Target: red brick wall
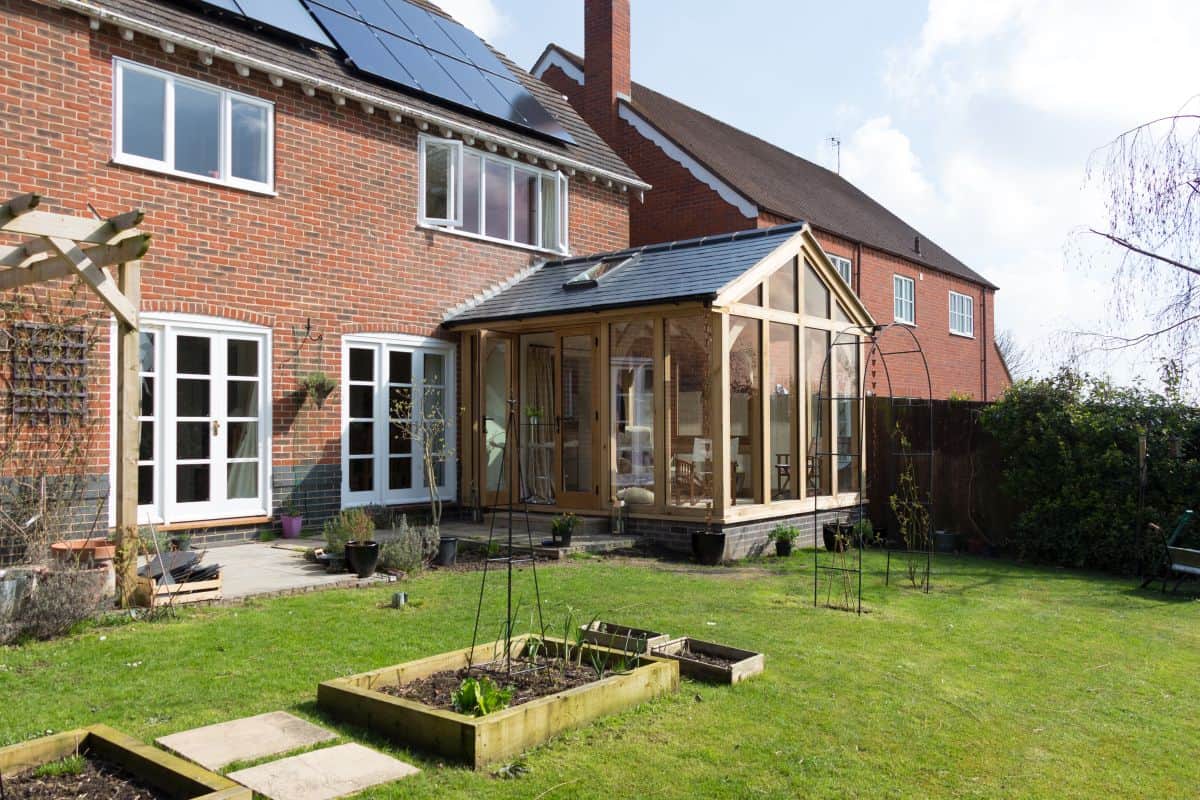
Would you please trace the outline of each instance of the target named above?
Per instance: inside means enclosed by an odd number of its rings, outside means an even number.
[[[621,95],[629,96],[631,89],[630,60],[630,0],[585,0],[585,34],[586,50],[589,55],[585,68],[587,78],[581,104],[589,109],[587,116],[593,127],[605,140],[610,141],[617,137],[616,98]]]
[[[249,321],[273,328],[274,466],[339,459],[340,391],[321,410],[305,409],[303,431],[292,451],[293,395],[302,376],[316,369],[340,376],[341,334],[356,332],[398,332],[437,336],[444,312],[482,289],[517,272],[545,255],[417,227],[417,130],[348,104],[338,109],[326,94],[307,98],[295,83],[273,88],[263,73],[239,78],[231,64],[219,62],[204,68],[186,48],[167,56],[155,40],[140,35],[125,43],[110,24],[92,33],[84,16],[20,0],[0,0],[0,39],[6,56],[0,64],[0,116],[2,120],[0,197],[34,190],[44,195],[43,209],[87,216],[89,200],[103,214],[141,206],[147,213],[143,229],[155,236],[143,269],[143,309],[204,314]],[[268,197],[111,164],[112,56],[120,56],[275,102],[275,196]],[[570,181],[571,249],[578,253],[619,249],[628,246],[628,196],[578,177]],[[323,342],[305,344],[297,357],[298,336],[309,319]],[[107,422],[107,392],[93,408]],[[107,448],[98,453],[97,468],[107,468]],[[96,369],[107,384],[107,360]]]

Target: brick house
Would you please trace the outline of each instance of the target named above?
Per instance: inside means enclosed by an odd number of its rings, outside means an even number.
[[[560,91],[627,164],[654,187],[630,207],[630,241],[637,245],[806,220],[847,281],[878,322],[900,321],[912,325],[929,361],[933,397],[944,399],[953,394],[988,400],[996,398],[1012,381],[994,340],[996,286],[839,175],[631,80],[630,66],[630,0],[585,0],[585,57],[550,43],[532,69],[533,74]],[[925,396],[925,374],[912,359],[893,363],[896,395]]]

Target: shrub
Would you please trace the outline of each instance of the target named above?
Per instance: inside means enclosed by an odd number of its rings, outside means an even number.
[[[13,638],[25,636],[45,640],[66,634],[78,623],[97,614],[104,601],[103,592],[106,573],[101,569],[87,569],[65,568],[44,572],[39,576],[35,587],[24,604],[12,630]]]
[[[350,541],[369,541],[374,539],[375,524],[370,515],[364,510],[360,508],[346,509],[325,523],[323,531],[326,544],[325,551],[336,555],[344,553],[346,543]]]
[[[799,529],[795,526],[777,525],[769,534],[769,540],[774,542],[781,541],[792,543],[797,539],[800,533]]]
[[[410,526],[406,517],[402,516],[393,528],[393,538],[381,544],[379,566],[384,569],[401,571],[410,574],[418,572],[436,555],[440,541],[437,529],[430,526]]]

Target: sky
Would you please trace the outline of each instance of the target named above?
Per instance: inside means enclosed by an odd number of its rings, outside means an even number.
[[[1193,0],[843,0],[837,3],[794,0],[632,0],[632,73],[637,81],[833,170],[839,166],[831,137],[839,138],[841,174],[1000,287],[997,299],[997,330],[1010,330],[1041,373],[1055,369],[1077,342],[1072,331],[1145,331],[1147,318],[1114,319],[1116,255],[1085,231],[1106,226],[1100,186],[1086,172],[1092,155],[1125,129],[1180,109],[1200,92],[1193,37],[1200,28],[1200,3]],[[583,0],[440,0],[441,7],[528,69],[551,41],[583,54]],[[1140,378],[1157,387],[1157,365],[1146,353],[1092,354],[1082,364],[1124,383]]]

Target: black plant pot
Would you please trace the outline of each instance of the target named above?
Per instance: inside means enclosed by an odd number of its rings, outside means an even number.
[[[359,578],[367,578],[374,574],[379,558],[379,543],[374,541],[350,541],[345,546],[345,555],[350,571],[355,572]]]
[[[555,547],[568,547],[571,545],[573,533],[570,529],[561,533],[552,533],[552,540]]]
[[[839,526],[835,524],[827,524],[823,526],[823,541],[826,550],[830,552],[844,552],[846,544],[845,539],[839,539]]]
[[[784,540],[780,539],[775,541],[775,545],[776,555],[779,557],[787,557],[791,555],[793,548],[793,542],[789,540]]]
[[[456,563],[458,544],[457,538],[449,537],[440,538],[438,553],[434,563],[440,566],[451,566]]]
[[[698,532],[692,534],[692,549],[693,555],[700,564],[712,566],[720,564],[724,555],[726,534],[722,533],[702,533]]]

